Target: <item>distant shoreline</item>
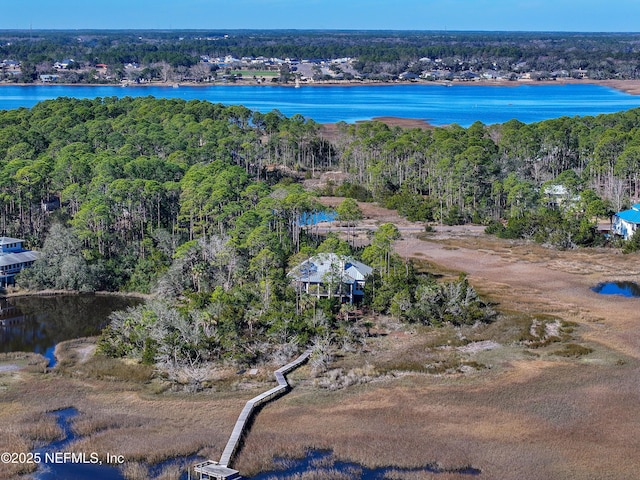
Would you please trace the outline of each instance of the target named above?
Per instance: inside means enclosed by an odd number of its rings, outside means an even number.
[[[308,88],[355,87],[359,86],[376,87],[390,87],[406,85],[443,86],[472,86],[483,87],[487,86],[506,87],[559,85],[574,85],[579,84],[605,86],[632,95],[640,95],[640,80],[598,80],[584,79],[532,80],[502,80],[489,79],[485,80],[463,81],[458,80],[425,82],[407,81],[381,82],[375,81],[344,81],[313,83],[303,83],[298,86],[302,88]],[[177,88],[182,87],[238,87],[242,86],[263,87],[279,87],[296,88],[296,84],[260,83],[252,80],[242,81],[234,83],[224,83],[220,82],[208,83],[182,82],[162,82],[117,84],[111,83],[93,83],[89,84],[81,83],[17,83],[1,82],[0,87],[11,86],[22,86],[26,87],[41,86],[45,87],[52,86],[77,87],[111,87],[136,88],[159,87]]]
[[[136,298],[147,301],[153,298],[153,295],[136,292],[103,291],[87,292],[81,292],[73,290],[58,290],[54,289],[36,290],[24,290],[20,289],[15,291],[1,293],[0,298],[42,297],[65,296],[102,296],[121,297]]]

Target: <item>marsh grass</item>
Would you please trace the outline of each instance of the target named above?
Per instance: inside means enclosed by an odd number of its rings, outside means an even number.
[[[209,438],[199,436],[188,430],[176,428],[176,425],[168,425],[164,426],[155,419],[142,423],[134,419],[120,425],[116,428],[100,431],[84,437],[73,443],[73,448],[78,451],[89,451],[117,453],[124,455],[127,461],[154,464],[176,457],[187,457],[202,450],[210,442]],[[220,438],[216,443],[221,452],[225,439]]]
[[[147,466],[141,463],[137,462],[126,462],[124,466],[120,469],[127,480],[149,480],[149,470]]]
[[[17,478],[21,478],[22,475],[26,475],[35,471],[38,465],[32,464],[0,464],[0,479],[14,480]]]
[[[83,363],[89,356],[95,352],[96,346],[96,341],[97,337],[83,337],[64,341],[57,344],[55,350],[55,355],[58,361],[58,362],[75,363]]]
[[[22,418],[20,432],[34,444],[40,444],[50,442],[61,438],[62,431],[58,425],[54,416],[48,413],[39,413],[30,416]]]
[[[354,469],[347,471],[342,471],[332,468],[326,468],[318,470],[295,474],[284,477],[279,477],[285,480],[356,480],[361,478],[361,471]]]
[[[161,471],[159,475],[154,478],[154,480],[179,480],[183,470],[189,467],[185,465],[185,466],[175,464],[177,465],[171,465],[166,467]]]
[[[26,440],[18,431],[6,426],[6,422],[1,430],[0,441],[0,452],[4,452],[27,453],[31,450],[32,446],[31,442]],[[31,464],[22,464],[0,463],[0,479],[15,479],[19,475],[29,473],[35,470],[36,465]]]
[[[21,453],[29,453],[34,447],[60,438],[62,433],[52,416],[43,413],[32,415],[22,414],[11,417],[13,421],[4,419],[0,420],[2,424],[0,439],[0,452]],[[0,479],[15,479],[18,475],[29,473],[35,470],[36,464],[10,464],[0,463]]]
[[[587,468],[601,470],[602,448],[620,460],[640,443],[633,435],[634,427],[624,419],[635,416],[627,393],[615,398],[600,395],[594,385],[614,384],[634,369],[622,366],[613,379],[609,368],[586,368],[551,361],[534,365],[522,361],[511,374],[499,374],[500,382],[488,383],[484,380],[469,380],[461,384],[420,375],[338,391],[323,401],[305,402],[305,398],[314,396],[313,390],[300,389],[263,410],[257,420],[234,467],[249,475],[272,468],[272,451],[292,457],[303,456],[306,448],[333,448],[335,458],[350,460],[371,468],[393,465],[404,468],[415,468],[434,463],[451,472],[431,476],[425,473],[398,473],[395,478],[471,478],[452,471],[467,464],[482,470],[484,478],[583,479]],[[630,441],[623,449],[626,453],[616,450],[623,445],[618,442],[604,446],[591,443],[594,438],[608,437],[616,432],[616,437]],[[595,425],[591,411],[594,401],[603,406],[612,401],[603,414],[608,420],[599,416]],[[630,478],[631,464],[619,464],[611,478]],[[562,475],[553,469],[564,464]],[[609,423],[614,417],[619,419],[613,425]],[[538,443],[538,438],[545,438],[545,443]]]
[[[332,453],[331,454],[319,457],[314,459],[310,462],[310,466],[311,466],[317,469],[322,468],[329,468],[334,466],[336,460]]]
[[[571,343],[564,345],[562,349],[556,350],[552,354],[563,357],[580,357],[589,354],[593,352],[592,348],[577,344]]]
[[[423,471],[412,471],[392,470],[385,473],[384,478],[386,480],[468,480],[470,479],[469,475],[455,472],[438,472],[438,473]]]
[[[94,355],[82,364],[77,364],[68,357],[58,363],[57,370],[62,374],[87,377],[100,380],[132,382],[137,384],[149,382],[153,378],[154,370],[152,366],[139,364],[134,362],[129,362],[100,355]]]
[[[340,368],[331,370],[327,372],[322,376],[314,379],[313,384],[315,386],[332,390],[350,387],[351,386],[370,382],[379,377],[380,373],[370,364],[366,364],[364,367],[354,368],[346,372]]]
[[[5,353],[0,353],[0,365],[13,365],[22,370],[33,373],[46,373],[49,360],[39,354],[28,352],[9,352]]]

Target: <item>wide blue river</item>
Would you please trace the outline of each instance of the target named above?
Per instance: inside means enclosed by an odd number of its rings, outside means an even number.
[[[231,86],[181,87],[177,88],[152,86],[138,87],[104,86],[0,86],[0,110],[30,107],[41,101],[59,97],[92,98],[98,97],[151,96],[162,98],[200,99],[227,105],[240,104],[263,113],[277,108],[287,116],[301,114],[320,123],[343,121],[348,123],[386,116],[426,120],[435,125],[457,124],[467,127],[477,120],[487,124],[502,123],[514,118],[526,123],[565,116],[582,116],[617,112],[640,106],[640,98],[611,88],[588,84],[557,85],[480,86],[468,85],[457,85],[447,88],[442,85],[417,85],[326,87]]]

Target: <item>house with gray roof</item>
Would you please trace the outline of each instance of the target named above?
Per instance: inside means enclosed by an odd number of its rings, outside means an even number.
[[[631,238],[640,224],[640,204],[634,204],[631,209],[622,211],[617,213],[613,216],[612,229],[613,233],[622,237],[626,240]]]
[[[366,265],[347,256],[338,255],[334,253],[322,253],[312,257],[293,268],[288,274],[298,290],[319,298],[325,298],[334,297],[339,298],[342,303],[357,303],[363,300],[366,277],[371,274],[373,270],[370,266]]]
[[[28,250],[23,247],[24,240],[8,237],[0,237],[0,286],[4,287],[15,283],[15,275],[24,269],[32,265],[39,255],[39,253],[34,251]]]

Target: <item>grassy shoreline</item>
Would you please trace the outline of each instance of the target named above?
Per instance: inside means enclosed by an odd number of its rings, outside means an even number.
[[[107,291],[85,292],[65,290],[55,290],[51,289],[45,290],[26,290],[20,289],[18,290],[0,293],[0,298],[13,298],[37,296],[59,296],[63,295],[102,296],[112,296],[137,298],[149,300],[155,297],[153,295],[136,292],[113,292]]]
[[[572,79],[568,78],[553,80],[531,80],[525,79],[512,81],[508,80],[485,79],[470,81],[453,80],[444,82],[438,81],[395,81],[391,82],[375,81],[324,81],[301,84],[301,87],[348,87],[365,86],[388,87],[403,85],[440,85],[445,84],[453,86],[476,86],[480,87],[487,86],[512,87],[525,86],[572,85],[577,84],[606,86],[633,95],[640,95],[640,80],[612,80]],[[99,87],[110,87],[125,86],[129,88],[168,87],[182,86],[187,87],[228,87],[249,86],[272,87],[284,87],[297,88],[294,83],[262,83],[252,80],[242,80],[234,83],[228,82],[198,83],[194,82],[152,82],[140,84],[134,83],[119,84],[115,83],[29,83],[0,82],[0,88],[4,86],[20,86],[24,87],[37,86]]]

